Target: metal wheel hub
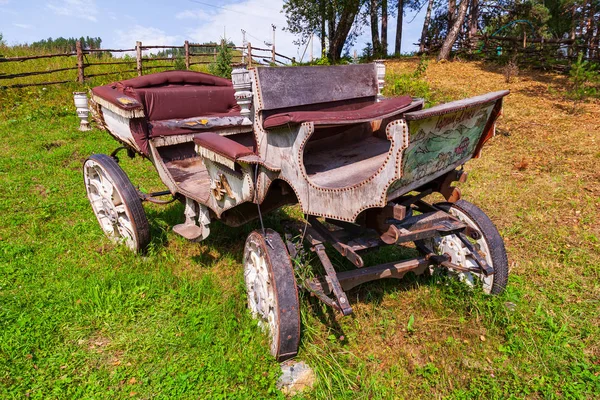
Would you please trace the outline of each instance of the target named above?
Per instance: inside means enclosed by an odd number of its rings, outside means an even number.
[[[274,290],[264,253],[256,243],[250,242],[247,250],[244,275],[248,296],[248,305],[253,317],[258,320],[258,325],[264,330],[269,331],[271,338],[277,330],[275,314],[276,303]],[[276,344],[272,339],[271,347],[276,346]]]
[[[433,239],[433,249],[435,253],[449,256],[451,262],[465,268],[478,268],[478,264],[475,261],[471,253],[460,239],[455,235],[449,235],[444,237]],[[482,282],[484,292],[489,294],[491,292],[494,275],[486,276],[482,273],[458,271],[451,271],[457,275],[460,280],[473,287],[477,281]],[[471,240],[474,247],[478,252],[480,256],[484,258],[489,265],[493,266],[490,250],[482,234],[480,234],[478,240]],[[450,208],[449,213],[472,228],[481,233],[475,222],[466,214],[460,210],[455,208]]]

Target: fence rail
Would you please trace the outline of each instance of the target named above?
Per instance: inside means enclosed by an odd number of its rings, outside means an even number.
[[[74,82],[83,83],[88,78],[126,73],[135,73],[139,76],[143,75],[144,71],[162,68],[173,68],[174,64],[156,65],[143,65],[150,61],[175,61],[183,58],[186,70],[195,65],[206,65],[216,61],[218,44],[202,44],[185,42],[183,46],[173,45],[142,45],[142,42],[136,42],[135,48],[127,49],[83,49],[80,41],[76,41],[76,52],[68,52],[28,56],[6,57],[0,56],[0,63],[23,62],[30,60],[64,57],[76,57],[76,66],[35,71],[30,71],[8,74],[0,74],[0,80],[6,80],[76,70],[78,75],[72,80],[61,80],[31,83],[19,83],[6,86],[0,85],[0,89],[59,84]],[[231,49],[241,51],[241,62],[246,64],[250,67],[254,65],[285,65],[296,60],[276,52],[274,47],[266,48],[252,47],[251,42],[244,46],[227,46]],[[135,53],[135,58],[127,60],[90,62],[86,56],[96,53]],[[97,73],[86,73],[86,69],[97,66],[120,65],[128,64],[135,64],[135,68],[123,70]],[[172,50],[184,50],[182,56],[160,57],[145,56],[143,51],[155,49]],[[270,52],[270,57],[262,55],[253,55],[253,52]],[[193,57],[210,57],[213,61],[203,60],[194,60]]]

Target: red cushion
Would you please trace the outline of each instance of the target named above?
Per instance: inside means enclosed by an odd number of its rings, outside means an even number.
[[[232,82],[227,79],[199,72],[191,71],[164,71],[166,72],[155,73],[117,82],[115,85],[119,88],[131,88],[135,89],[169,85],[176,84],[182,85],[186,84],[216,86],[232,86]]]
[[[194,136],[194,142],[198,145],[210,150],[234,161],[238,158],[241,157],[253,154],[252,150],[247,147],[224,136],[221,136],[212,132],[208,132]]]
[[[265,129],[271,128],[288,124],[288,123],[297,124],[305,122],[312,122],[318,125],[355,123],[388,117],[403,111],[403,109],[411,104],[412,99],[409,95],[401,97],[385,99],[380,102],[375,102],[360,108],[354,110],[334,111],[293,111],[276,113],[265,118],[263,124]]]

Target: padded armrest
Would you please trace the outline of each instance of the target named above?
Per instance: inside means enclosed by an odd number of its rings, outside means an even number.
[[[126,95],[113,84],[111,85],[100,86],[92,89],[92,96],[95,101],[102,106],[126,118],[141,118],[145,117],[144,108],[142,104],[136,99]]]
[[[199,155],[208,159],[225,165],[232,169],[235,169],[235,161],[242,157],[255,154],[251,149],[224,136],[219,135],[213,132],[207,132],[193,136],[196,146],[196,150]]]

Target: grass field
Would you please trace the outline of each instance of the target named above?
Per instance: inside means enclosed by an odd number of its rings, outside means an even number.
[[[299,357],[313,367],[318,377],[314,390],[298,397],[370,399],[389,398],[598,398],[600,388],[600,101],[585,102],[579,115],[569,114],[570,104],[562,98],[566,85],[564,77],[525,71],[508,85],[499,71],[482,63],[430,63],[425,76],[434,99],[454,99],[505,88],[511,89],[495,138],[484,148],[483,158],[468,163],[469,181],[461,186],[464,198],[478,204],[495,222],[506,241],[511,273],[506,293],[490,298],[452,281],[423,277],[369,283],[348,293],[356,314],[341,319],[304,294],[301,299],[303,331]],[[267,351],[267,341],[246,310],[241,261],[245,237],[257,224],[235,229],[213,224],[211,236],[202,244],[189,243],[169,229],[182,220],[182,205],[145,206],[154,236],[148,255],[141,258],[105,239],[86,199],[81,173],[82,162],[92,153],[109,153],[118,145],[103,131],[79,132],[71,96],[77,85],[0,92],[0,305],[0,398],[261,398],[284,397],[275,387],[280,368]],[[164,189],[150,163],[138,158],[121,162],[132,181],[148,191]],[[283,220],[298,216],[297,208],[291,207],[270,215],[265,223],[277,229]],[[388,71],[399,73],[414,70],[417,60],[388,63]],[[384,250],[369,255],[371,265],[396,255]],[[345,261],[332,255],[336,265],[345,266]]]

